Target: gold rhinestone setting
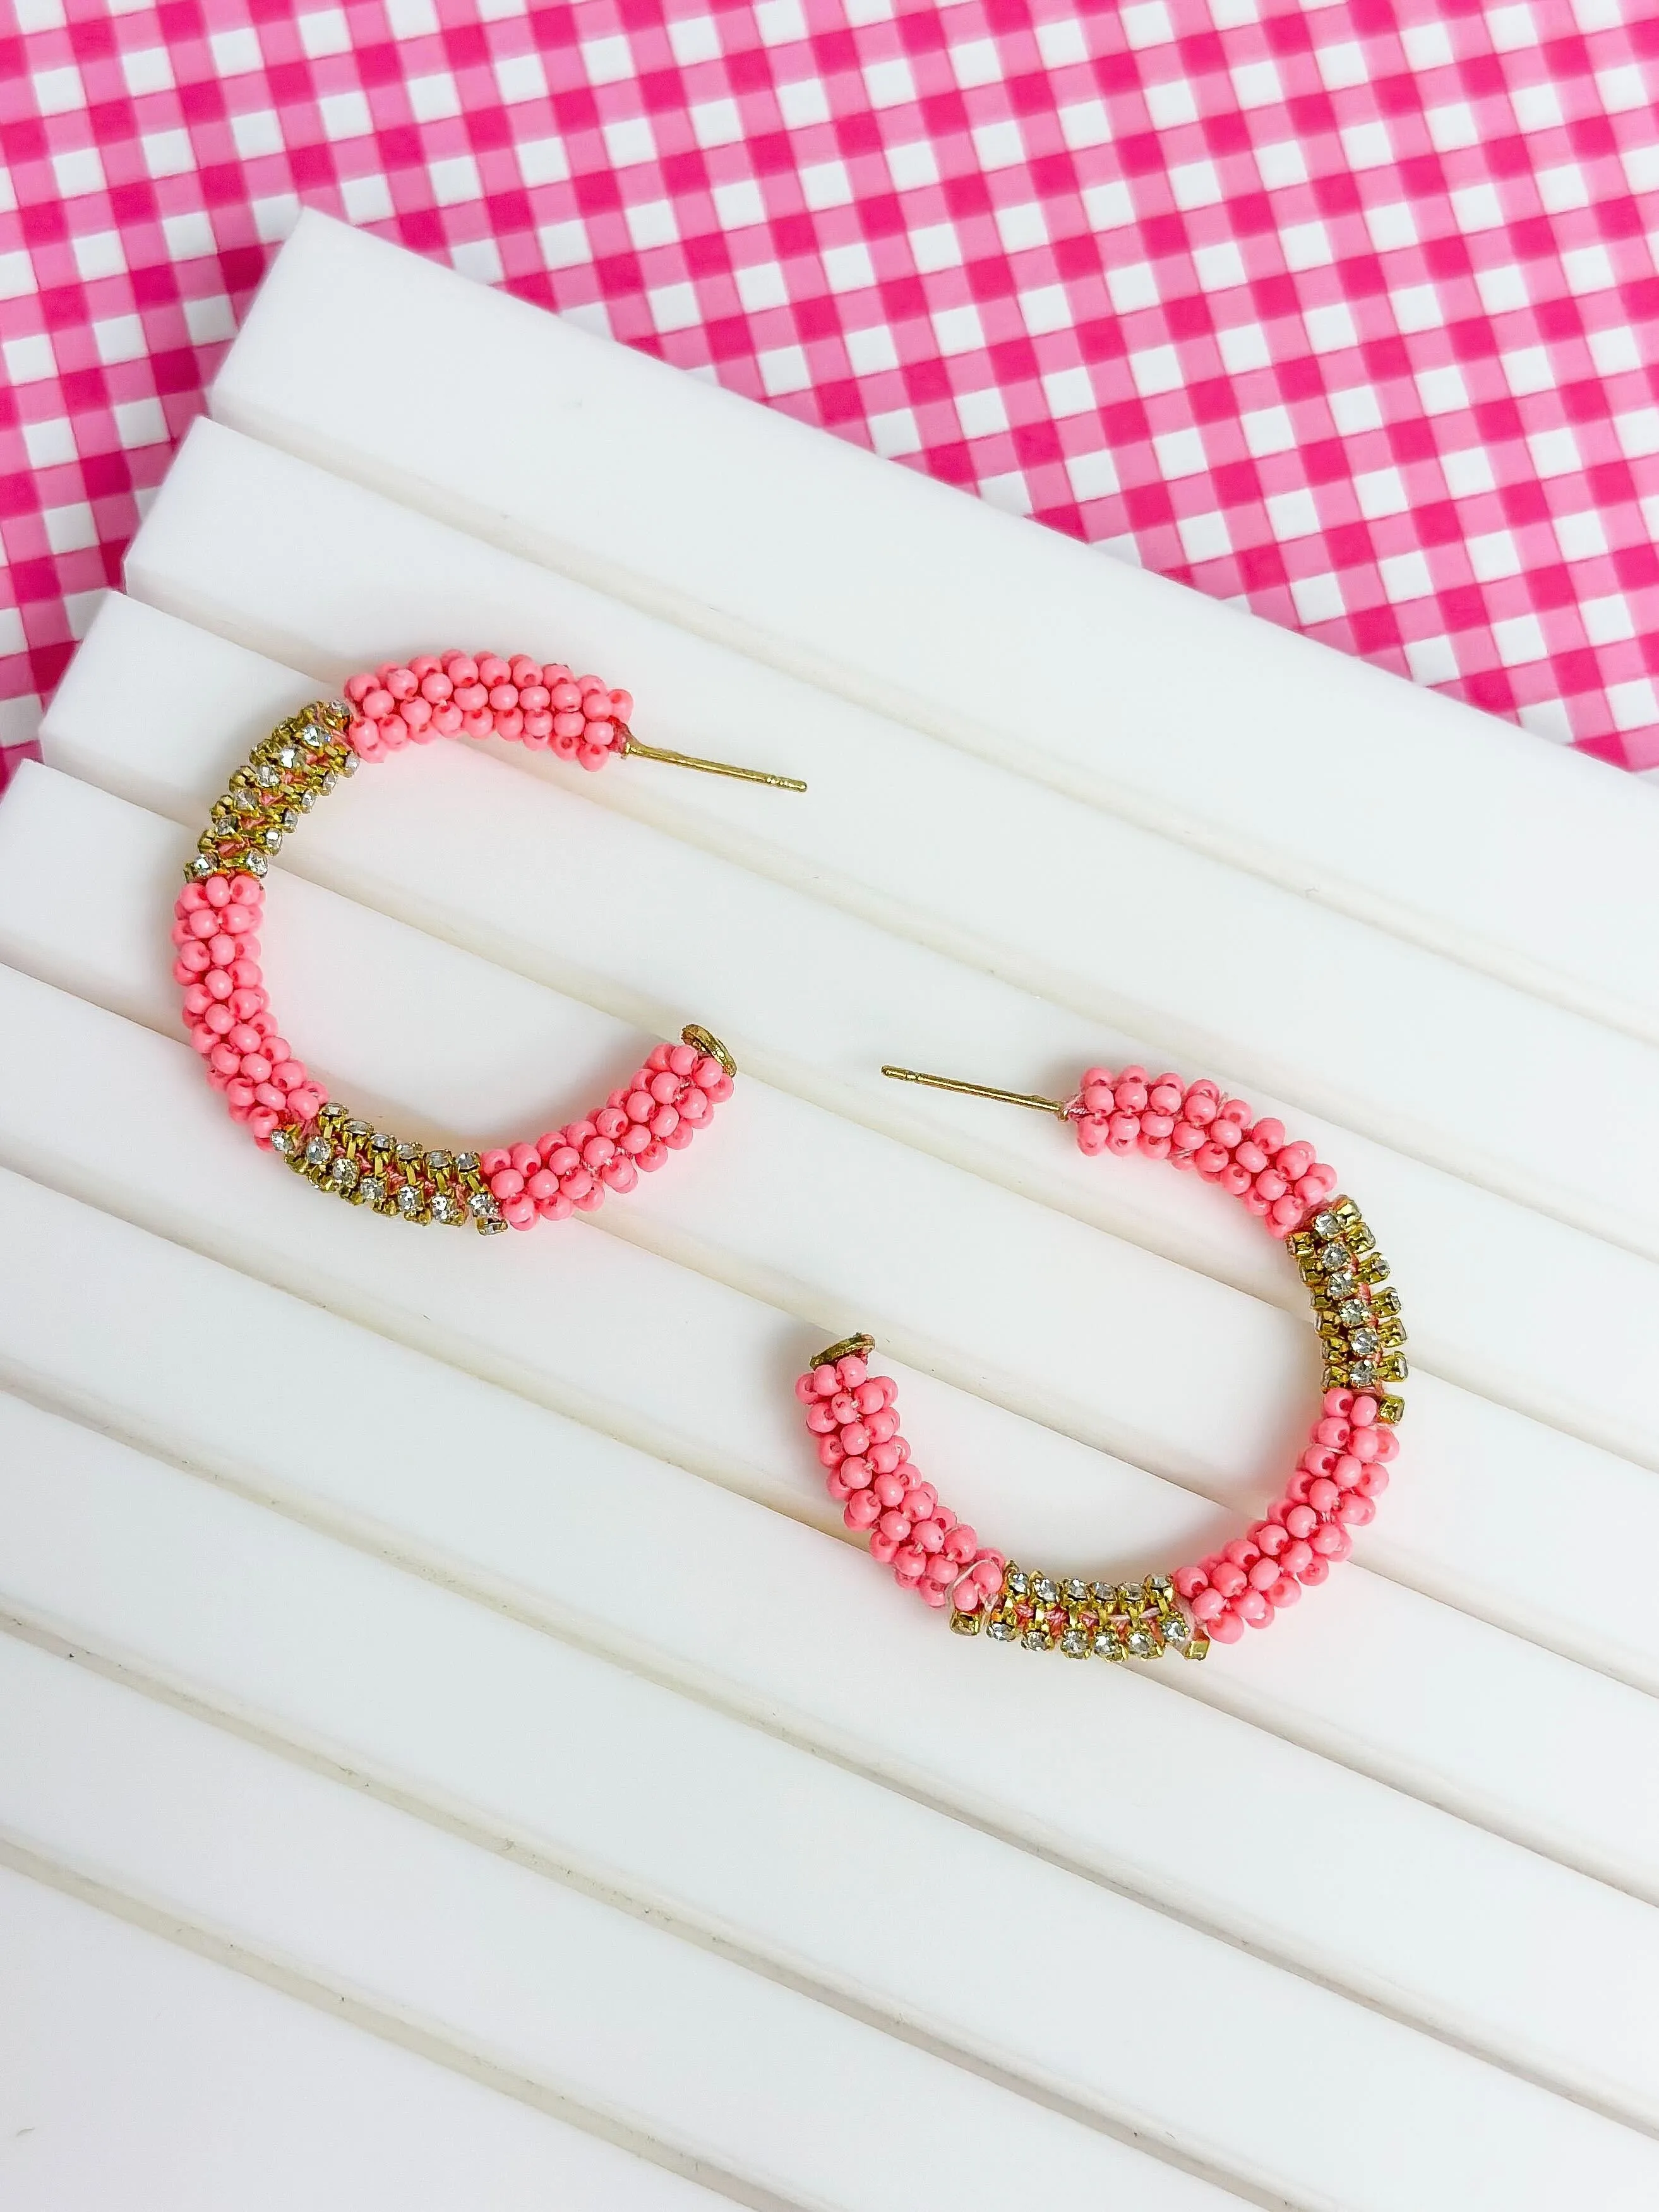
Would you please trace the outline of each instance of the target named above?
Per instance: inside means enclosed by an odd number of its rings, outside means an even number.
[[[1288,1245],[1309,1290],[1325,1358],[1324,1387],[1363,1392],[1376,1398],[1379,1420],[1392,1425],[1402,1419],[1405,1403],[1396,1390],[1410,1372],[1401,1349],[1407,1340],[1398,1292],[1389,1285],[1390,1269],[1354,1200],[1344,1195],[1315,1213],[1306,1226],[1289,1237]]]
[[[952,1607],[950,1622],[953,1632],[1038,1651],[1058,1651],[1067,1657],[1152,1660],[1170,1653],[1200,1661],[1209,1650],[1209,1640],[1183,1611],[1167,1576],[1149,1576],[1139,1585],[1058,1578],[1010,1563],[1004,1569],[1000,1590],[986,1607],[967,1613]]]
[[[415,1224],[471,1227],[484,1235],[500,1234],[507,1227],[473,1152],[431,1148],[374,1128],[335,1101],[327,1101],[311,1121],[291,1117],[279,1123],[270,1137],[272,1150],[301,1178],[352,1205]],[[233,774],[184,872],[187,882],[243,872],[263,879],[272,859],[306,815],[359,765],[343,734],[353,711],[339,701],[314,702],[276,726]]]

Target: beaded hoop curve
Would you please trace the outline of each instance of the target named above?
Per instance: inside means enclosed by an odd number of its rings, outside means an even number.
[[[960,1523],[916,1468],[898,1425],[893,1378],[870,1372],[871,1336],[850,1337],[818,1352],[794,1387],[848,1528],[867,1534],[871,1553],[962,1633],[1079,1657],[1150,1660],[1174,1651],[1193,1660],[1269,1622],[1350,1553],[1352,1529],[1369,1523],[1388,1481],[1405,1405],[1392,1388],[1407,1379],[1400,1302],[1370,1229],[1309,1144],[1288,1141],[1283,1125],[1205,1080],[1192,1084],[1133,1067],[1087,1070],[1075,1097],[1062,1102],[887,1067],[889,1077],[1036,1108],[1071,1123],[1085,1153],[1138,1152],[1190,1170],[1237,1196],[1291,1253],[1309,1288],[1324,1357],[1324,1396],[1309,1443],[1275,1504],[1241,1537],[1193,1563],[1132,1585],[1023,1569]]]
[[[797,780],[645,745],[629,729],[631,696],[562,665],[452,652],[353,676],[342,700],[317,701],[279,724],[233,775],[201,837],[173,914],[174,977],[184,988],[184,1024],[234,1117],[313,1186],[388,1217],[499,1232],[598,1208],[608,1193],[623,1194],[687,1143],[732,1091],[737,1066],[718,1038],[690,1024],[678,1044],[658,1044],[630,1079],[590,1114],[530,1143],[479,1152],[429,1148],[377,1130],[325,1095],[280,1034],[264,987],[258,938],[268,864],[306,814],[359,764],[437,737],[505,738],[596,770],[613,758],[632,755],[787,789],[805,790]]]

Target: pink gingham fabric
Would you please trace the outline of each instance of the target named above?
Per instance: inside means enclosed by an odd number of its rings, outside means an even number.
[[[315,204],[990,500],[1620,764],[1659,769],[1659,416],[1653,368],[1659,324],[1659,13],[1646,1],[1135,0],[1112,8],[1008,0],[345,0],[343,6],[0,0],[0,345],[3,349],[0,738],[26,738],[266,264],[301,204]]]

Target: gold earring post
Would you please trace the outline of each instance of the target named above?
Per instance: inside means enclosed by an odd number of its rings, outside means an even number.
[[[1055,1115],[1060,1119],[1069,1119],[1068,1104],[1035,1094],[1026,1094],[891,1066],[884,1066],[880,1073],[886,1078],[1017,1105]]]
[[[754,782],[781,790],[805,792],[808,787],[805,781],[784,775],[738,766],[641,743],[630,731],[623,730],[623,754],[732,779]]]

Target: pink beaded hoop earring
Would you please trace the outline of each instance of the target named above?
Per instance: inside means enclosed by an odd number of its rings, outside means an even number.
[[[1018,1565],[957,1520],[916,1469],[898,1426],[893,1379],[870,1372],[871,1336],[851,1337],[817,1353],[794,1387],[848,1528],[868,1534],[870,1553],[932,1607],[948,1613],[953,1631],[1078,1658],[1152,1659],[1174,1650],[1192,1660],[1268,1622],[1350,1553],[1352,1528],[1368,1524],[1388,1481],[1405,1405],[1391,1389],[1407,1376],[1399,1298],[1370,1230],[1313,1150],[1211,1082],[1092,1067],[1065,1103],[887,1066],[887,1077],[1045,1110],[1072,1125],[1085,1153],[1138,1152],[1195,1172],[1237,1197],[1291,1253],[1310,1290],[1324,1357],[1325,1395],[1308,1445],[1276,1503],[1241,1538],[1170,1574],[1148,1575],[1139,1585],[1048,1574]]]
[[[646,745],[629,728],[632,698],[563,665],[450,652],[353,676],[342,700],[315,702],[278,725],[233,775],[200,839],[173,914],[174,977],[184,988],[184,1024],[234,1117],[313,1186],[390,1218],[473,1228],[487,1236],[595,1209],[685,1146],[732,1091],[737,1066],[718,1037],[692,1024],[677,1044],[661,1043],[601,1107],[533,1142],[478,1152],[429,1148],[375,1129],[325,1096],[279,1032],[262,981],[258,934],[268,863],[306,814],[360,763],[438,737],[506,738],[597,771],[612,758],[634,756],[789,790],[805,790],[798,780]]]

